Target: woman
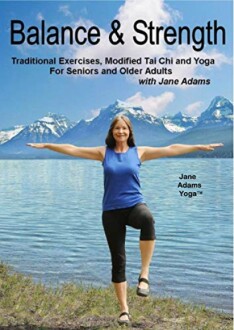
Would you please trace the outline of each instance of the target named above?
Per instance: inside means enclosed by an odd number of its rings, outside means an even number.
[[[101,161],[104,168],[104,184],[103,213],[102,215],[103,225],[110,251],[112,262],[112,280],[119,303],[120,307],[120,315],[118,319],[119,324],[130,324],[130,316],[127,301],[127,284],[125,274],[125,242],[126,226],[128,225],[140,230],[141,269],[136,293],[140,296],[145,297],[149,295],[149,268],[154,249],[155,239],[154,220],[144,201],[143,197],[140,190],[139,173],[139,169],[142,162],[158,158],[174,156],[185,154],[197,151],[211,151],[219,147],[223,144],[196,145],[187,145],[177,144],[164,147],[136,147],[135,144],[131,122],[126,116],[121,115],[114,118],[106,138],[106,146],[96,147],[77,147],[69,144],[29,143],[28,146],[41,149],[45,148],[54,151],[72,156]]]

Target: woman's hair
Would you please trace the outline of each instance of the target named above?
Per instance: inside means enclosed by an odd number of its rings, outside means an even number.
[[[129,135],[129,139],[128,137],[127,143],[129,147],[133,147],[135,146],[135,142],[134,137],[133,130],[131,122],[128,117],[127,117],[123,115],[117,115],[113,120],[110,126],[105,142],[107,146],[108,147],[113,149],[116,145],[116,142],[113,136],[113,129],[116,124],[119,120],[123,120],[125,122],[129,129],[130,134]]]

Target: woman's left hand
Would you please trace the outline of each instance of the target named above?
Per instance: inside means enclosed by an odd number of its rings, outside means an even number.
[[[218,144],[213,144],[201,145],[199,146],[199,150],[204,151],[211,151],[216,150],[214,149],[220,147],[225,146],[221,143],[216,143]]]

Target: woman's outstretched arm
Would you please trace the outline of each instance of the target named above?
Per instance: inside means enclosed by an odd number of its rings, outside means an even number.
[[[216,144],[197,145],[193,145],[175,144],[165,147],[138,147],[139,156],[142,162],[143,161],[151,160],[153,159],[167,157],[171,157],[180,155],[194,152],[199,151],[204,151],[206,152],[215,150],[215,148],[224,146],[221,142]]]
[[[103,161],[105,154],[105,149],[107,149],[103,146],[97,147],[79,147],[69,144],[63,144],[43,143],[28,143],[27,146],[39,149],[48,149],[57,152],[76,157],[85,158],[95,160]]]

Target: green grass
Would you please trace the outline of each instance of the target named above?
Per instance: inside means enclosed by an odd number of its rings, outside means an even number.
[[[70,283],[64,285],[56,288],[49,288],[40,283],[36,283],[29,277],[24,276],[11,270],[5,264],[0,264],[0,329],[16,329],[39,330],[76,329],[98,330],[105,329],[118,329],[119,327],[116,321],[119,313],[118,306],[112,286],[105,288],[101,288],[87,287]],[[191,330],[225,330],[232,329],[232,315],[219,313],[208,309],[203,306],[195,306],[190,304],[186,304],[176,299],[168,298],[143,298],[136,296],[134,288],[130,288],[128,293],[130,310],[133,319],[132,328],[136,330],[139,329],[151,330],[149,329],[172,330],[182,329]]]

